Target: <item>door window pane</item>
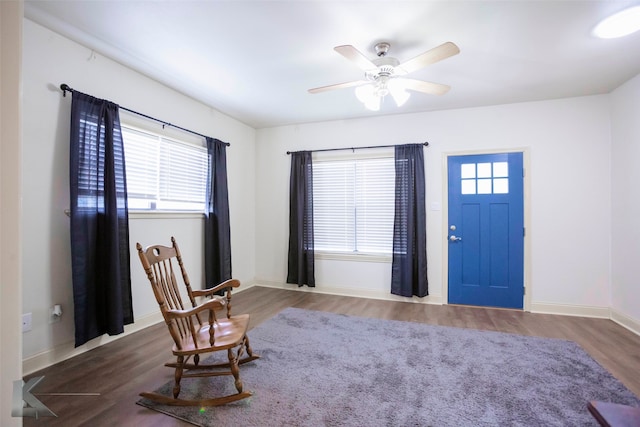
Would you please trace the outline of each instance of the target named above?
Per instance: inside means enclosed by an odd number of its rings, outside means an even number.
[[[478,178],[491,178],[492,174],[491,165],[491,163],[481,163],[477,164],[477,174]]]
[[[509,192],[508,181],[510,180],[507,178],[497,178],[493,180],[493,192],[496,194],[508,194]]]
[[[461,167],[461,178],[464,179],[472,178],[476,178],[476,165],[474,164],[462,164]]]
[[[479,179],[477,182],[478,189],[477,187],[478,194],[491,194],[492,192],[491,184],[492,180],[490,179]]]
[[[462,180],[461,185],[461,193],[464,194],[476,194],[476,182],[473,178],[468,180]]]
[[[494,163],[493,164],[493,177],[508,177],[508,162],[496,162]]]

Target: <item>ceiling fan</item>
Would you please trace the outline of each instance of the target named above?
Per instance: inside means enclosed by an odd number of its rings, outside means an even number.
[[[428,94],[443,95],[451,88],[447,85],[407,78],[404,75],[457,54],[461,51],[453,42],[447,42],[421,54],[405,62],[401,63],[395,58],[386,55],[391,47],[386,41],[375,44],[375,51],[378,58],[370,60],[353,46],[349,45],[336,46],[334,50],[355,64],[365,72],[364,79],[314,88],[308,90],[311,94],[350,87],[356,87],[356,95],[369,109],[376,110],[380,109],[380,102],[387,94],[391,94],[399,107],[410,97],[407,89]]]

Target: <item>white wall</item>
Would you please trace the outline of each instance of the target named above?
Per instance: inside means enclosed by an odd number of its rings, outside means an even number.
[[[609,104],[607,95],[560,100],[319,123],[263,129],[257,132],[257,228],[257,257],[256,274],[258,283],[282,285],[286,278],[288,222],[288,184],[290,159],[285,152],[307,149],[430,142],[425,152],[427,188],[427,238],[430,292],[428,299],[437,302],[443,298],[443,242],[446,232],[441,211],[430,210],[432,202],[446,205],[446,192],[443,188],[443,161],[445,153],[522,148],[529,149],[531,166],[526,175],[530,185],[530,229],[527,234],[531,240],[530,266],[532,283],[528,284],[534,310],[545,311],[581,309],[586,312],[606,313],[610,304],[609,292],[610,154]],[[316,291],[332,288],[351,293],[365,293],[353,283],[366,286],[375,293],[389,295],[390,269],[388,264],[381,264],[323,260],[316,263]]]
[[[70,354],[74,335],[69,232],[69,220],[63,211],[69,207],[68,150],[71,97],[62,97],[59,87],[64,82],[73,88],[97,97],[108,99],[123,106],[230,143],[227,153],[231,224],[233,276],[250,285],[255,276],[254,238],[255,234],[255,130],[209,107],[197,102],[35,23],[25,18],[23,57],[24,100],[23,221],[24,225],[23,246],[23,312],[33,312],[33,330],[23,335],[25,359],[32,357],[44,363],[60,360]],[[152,219],[132,214],[130,222],[132,287],[135,323],[147,321],[158,313],[149,284],[140,265],[135,248],[136,240],[145,245],[160,243],[170,244],[170,236],[174,235],[181,247],[193,286],[198,287],[203,283],[202,262],[202,216],[187,215],[176,218],[157,217]],[[49,324],[49,308],[56,303],[62,304],[64,313],[61,322]],[[97,338],[80,350],[104,343],[107,338]],[[124,122],[126,114],[121,113]]]
[[[22,285],[21,270],[21,195],[22,191],[20,175],[22,106],[21,101],[21,62],[23,2],[0,2],[0,243],[0,326],[0,426],[22,426],[22,418],[12,417],[13,395],[13,382],[22,379],[21,292]]]
[[[619,317],[618,321],[627,322],[631,319],[640,319],[640,230],[639,222],[640,214],[640,170],[638,166],[640,161],[640,74],[611,93],[612,163],[612,285],[611,289],[612,299],[612,308]]]

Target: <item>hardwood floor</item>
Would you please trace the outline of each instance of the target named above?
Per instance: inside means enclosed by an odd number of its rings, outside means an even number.
[[[448,326],[497,331],[526,335],[565,339],[577,342],[596,360],[633,392],[640,397],[640,337],[610,320],[528,313],[519,311],[459,306],[443,306],[353,298],[260,287],[255,287],[234,295],[232,313],[251,313],[251,329],[288,307],[293,307],[367,317],[417,322]],[[33,374],[24,379],[44,375],[44,379],[37,387],[34,394],[59,417],[58,418],[24,419],[25,426],[154,426],[186,426],[190,424],[142,407],[135,404],[141,391],[150,391],[173,379],[172,370],[163,366],[165,362],[173,360],[170,350],[172,343],[163,322]],[[100,396],[53,396],[45,393],[100,393]]]

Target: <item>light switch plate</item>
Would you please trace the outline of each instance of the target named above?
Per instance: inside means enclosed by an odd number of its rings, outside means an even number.
[[[32,313],[24,313],[22,319],[22,331],[25,332],[30,331],[32,328]]]

